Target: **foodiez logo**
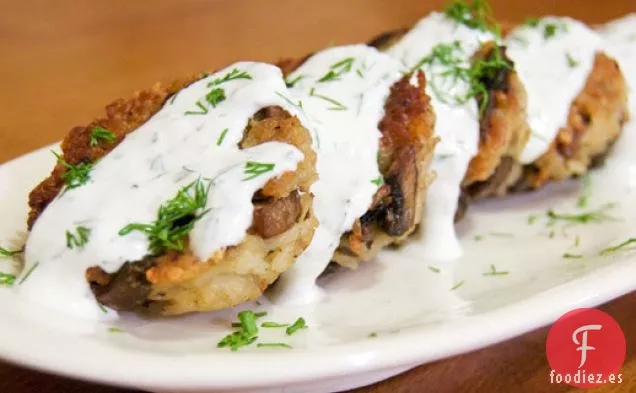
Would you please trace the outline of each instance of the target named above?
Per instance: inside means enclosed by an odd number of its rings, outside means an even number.
[[[583,388],[599,386],[607,383],[616,384],[622,383],[623,375],[618,373],[624,362],[626,354],[626,344],[624,334],[617,322],[610,315],[595,309],[576,309],[565,314],[557,320],[550,330],[546,344],[546,354],[551,367],[550,378],[550,383],[566,383],[573,386]]]

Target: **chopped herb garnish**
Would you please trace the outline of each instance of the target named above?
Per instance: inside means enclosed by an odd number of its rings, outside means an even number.
[[[222,143],[228,131],[228,128],[225,128],[221,133],[218,139],[217,140],[217,146],[220,146]]]
[[[279,328],[288,327],[289,325],[290,324],[285,324],[274,322],[263,322],[261,325],[261,327],[266,328]]]
[[[431,88],[436,97],[441,101],[448,104],[462,105],[474,98],[478,99],[480,116],[484,114],[490,98],[487,83],[495,77],[501,69],[512,67],[501,55],[500,50],[494,50],[489,58],[470,61],[468,57],[463,51],[460,40],[450,44],[444,43],[436,45],[432,50],[430,54],[422,58],[410,71],[414,71],[424,66],[429,67],[438,66],[442,70],[433,74],[430,83]],[[453,86],[462,81],[468,88],[465,93],[453,95],[447,93],[450,89],[449,84]]]
[[[254,312],[248,310],[244,311],[238,313],[238,318],[241,324],[242,329],[247,335],[251,336],[255,336],[258,332],[258,328],[255,321],[256,319]]]
[[[341,75],[350,71],[353,63],[355,59],[352,57],[348,57],[330,66],[330,70],[322,77],[316,82],[318,83],[325,82],[329,81],[338,80]]]
[[[207,102],[214,108],[221,102],[225,100],[226,98],[224,89],[220,88],[215,88],[210,91],[205,97]]]
[[[0,256],[3,257],[11,257],[15,255],[19,254],[23,252],[23,249],[11,250],[0,247]]]
[[[528,217],[528,224],[531,225],[539,218],[539,215],[537,214],[533,214]]]
[[[377,332],[371,332],[370,334],[369,332],[368,338],[376,338],[378,336]]]
[[[247,346],[253,343],[259,337],[255,336],[249,336],[242,331],[238,331],[230,334],[224,337],[217,345],[218,348],[230,347],[231,351],[237,351],[240,347]]]
[[[556,34],[557,28],[558,27],[554,24],[549,23],[544,25],[544,39],[548,39],[552,37]]]
[[[88,182],[90,178],[90,172],[93,166],[92,163],[86,163],[84,162],[76,164],[71,164],[64,160],[60,155],[55,152],[52,152],[55,156],[57,158],[57,162],[66,168],[66,172],[62,175],[62,179],[66,186],[66,190],[74,189]]]
[[[574,247],[579,247],[580,243],[580,236],[578,235],[576,235],[574,245]]]
[[[319,94],[315,93],[315,88],[311,88],[309,95],[309,96],[318,98],[330,103],[334,105],[334,106],[327,109],[331,110],[347,110],[348,108],[344,105],[338,101],[332,98]]]
[[[16,279],[16,276],[12,274],[9,274],[0,272],[0,285],[5,285],[9,286],[13,285]]]
[[[288,344],[284,343],[258,343],[257,346],[259,348],[280,348],[293,349],[293,347]]]
[[[465,281],[463,280],[461,280],[452,286],[450,290],[452,291],[456,290],[465,284]]]
[[[428,268],[430,270],[435,273],[440,273],[441,271],[442,270],[437,267],[429,265]]]
[[[83,226],[79,226],[75,229],[77,234],[73,234],[73,233],[67,230],[66,233],[66,244],[67,248],[71,249],[78,248],[82,249],[88,241],[91,233],[91,229]]]
[[[577,201],[577,205],[579,208],[583,208],[587,207],[591,193],[591,178],[589,174],[587,174],[583,177],[583,181],[582,192],[580,196]]]
[[[629,238],[629,239],[619,244],[619,245],[606,248],[600,251],[599,255],[604,256],[605,256],[618,251],[631,244],[636,243],[636,238]]]
[[[567,63],[570,68],[574,68],[578,66],[579,62],[572,57],[570,53],[566,52],[566,59]]]
[[[39,266],[39,262],[35,262],[29,269],[22,279],[20,280],[19,284],[21,284],[25,282],[36,268]]]
[[[234,68],[227,74],[222,78],[217,78],[210,82],[209,82],[207,86],[210,87],[216,86],[233,80],[240,79],[246,79],[250,80],[252,79],[251,75],[244,71],[240,71],[238,68]]]
[[[507,271],[498,271],[493,263],[492,265],[491,263],[489,271],[481,274],[484,276],[500,276],[507,275],[510,273]]]
[[[300,100],[298,104],[296,104],[290,99],[284,95],[277,91],[275,93],[289,104],[289,105],[294,106],[301,108],[302,108],[302,102],[301,104]]]
[[[186,115],[206,115],[209,111],[207,107],[205,107],[205,105],[199,101],[198,102],[197,100],[196,105],[200,110],[201,111],[187,111],[183,114]]]
[[[445,6],[444,12],[446,16],[467,27],[484,31],[489,31],[497,36],[501,36],[500,26],[496,22],[493,16],[492,9],[486,0],[473,0],[470,4],[464,1],[458,0],[454,0],[454,1]]]
[[[384,180],[382,176],[378,176],[376,179],[371,180],[371,183],[375,184],[377,186],[381,186],[384,182]]]
[[[92,130],[90,136],[90,146],[94,147],[98,145],[100,141],[112,142],[116,140],[116,134],[100,126],[95,126]]]
[[[299,330],[308,328],[304,319],[304,318],[301,317],[296,320],[292,325],[286,328],[286,333],[287,335],[291,335],[298,331]]]
[[[103,313],[107,313],[108,311],[107,309],[102,303],[98,302],[98,306]]]
[[[522,23],[525,25],[530,27],[534,27],[534,28],[538,27],[540,22],[540,18],[534,17],[529,17]]]
[[[562,257],[566,259],[579,259],[583,258],[583,255],[579,254],[564,253]]]
[[[297,77],[291,80],[285,80],[286,86],[289,88],[293,88],[299,81],[305,77],[304,75],[298,75]]]
[[[108,327],[108,332],[111,333],[123,333],[123,330],[119,329],[121,328],[115,327],[110,327],[109,329]]]
[[[209,211],[204,209],[207,203],[207,197],[211,182],[206,185],[202,179],[198,179],[179,190],[175,197],[163,203],[158,210],[156,221],[151,224],[132,223],[119,230],[119,235],[124,236],[134,231],[139,231],[146,234],[150,243],[149,250],[153,255],[158,255],[166,248],[181,252],[184,248],[184,239],[193,228],[196,222]]]
[[[244,174],[250,175],[242,180],[247,181],[253,179],[262,174],[268,172],[273,171],[275,164],[273,163],[263,163],[248,161],[245,165]]]
[[[611,205],[605,205],[602,209],[585,213],[579,214],[559,214],[550,209],[547,213],[548,217],[553,220],[560,220],[584,224],[592,222],[601,222],[615,219],[610,216],[604,211],[613,206]]]
[[[483,240],[484,236],[483,238],[483,235],[475,235],[474,238],[475,241],[479,241]]]
[[[362,70],[358,69],[356,69],[356,73],[360,78],[364,79],[364,74],[363,76]]]

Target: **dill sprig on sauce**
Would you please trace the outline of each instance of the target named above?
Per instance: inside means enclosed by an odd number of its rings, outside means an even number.
[[[56,161],[67,169],[61,177],[66,186],[65,191],[76,188],[87,183],[90,179],[90,173],[93,167],[93,164],[89,162],[83,162],[76,164],[71,164],[64,160],[61,155],[53,151],[52,152],[58,160]]]
[[[116,136],[113,132],[106,129],[100,126],[95,126],[92,130],[90,135],[90,139],[89,143],[92,148],[98,145],[100,141],[113,142],[116,140]]]
[[[356,58],[348,57],[330,66],[329,71],[316,82],[318,83],[330,81],[337,80],[345,73],[351,71],[353,63]]]
[[[567,63],[570,68],[576,68],[579,64],[579,62],[573,58],[569,52],[566,52],[566,59]]]
[[[497,47],[492,52],[492,56],[486,59],[476,59],[469,63],[469,60],[463,52],[460,40],[449,43],[442,43],[435,46],[429,55],[422,58],[410,71],[414,71],[424,66],[430,67],[437,66],[441,67],[442,71],[434,73],[430,83],[432,89],[437,98],[444,103],[458,105],[462,105],[474,98],[479,98],[479,108],[480,116],[483,115],[490,99],[488,89],[485,81],[494,78],[501,69],[511,68],[510,64],[502,57]],[[448,86],[439,86],[449,82],[454,85],[461,81],[468,85],[468,91],[458,95],[449,95],[446,91]]]
[[[0,272],[0,285],[4,285],[9,286],[13,285],[16,279],[16,275],[4,273]]]
[[[237,351],[241,347],[249,345],[258,339],[258,327],[255,320],[259,317],[253,311],[247,310],[238,313],[238,318],[241,323],[237,326],[240,330],[227,335],[217,344],[218,349],[228,347],[233,351]]]
[[[284,343],[258,343],[257,346],[259,348],[280,348],[293,349],[293,347],[288,344]]]
[[[197,110],[190,110],[185,112],[184,115],[205,115],[209,113],[209,107],[205,105],[206,101],[212,108],[215,108],[226,99],[225,90],[217,86],[230,81],[240,79],[246,79],[251,80],[252,78],[250,74],[244,71],[234,68],[223,77],[221,78],[217,78],[207,84],[207,87],[214,88],[205,95],[205,101],[199,100],[195,103]]]
[[[253,179],[262,174],[268,172],[272,171],[275,167],[275,163],[263,163],[251,161],[247,161],[245,165],[244,172],[248,176],[243,179],[243,181],[247,181]]]
[[[493,15],[492,9],[487,0],[474,0],[470,3],[459,0],[455,0],[445,6],[444,13],[447,17],[452,19],[461,24],[473,29],[477,29],[483,31],[488,31],[497,36],[501,36],[501,30],[500,26],[496,21]]]
[[[200,178],[180,189],[175,197],[163,203],[158,210],[157,219],[151,224],[134,223],[127,225],[119,231],[119,236],[124,236],[134,231],[144,232],[148,237],[149,243],[149,251],[154,255],[159,255],[165,248],[180,252],[184,251],[184,239],[193,228],[195,223],[210,210],[204,210],[207,203],[207,196],[212,183]]]
[[[312,97],[318,98],[322,100],[330,103],[334,105],[333,107],[328,108],[328,110],[347,110],[348,108],[340,102],[332,98],[315,92],[315,88],[312,87],[310,90],[309,96]]]
[[[296,320],[292,325],[286,328],[286,334],[290,336],[292,335],[299,330],[303,329],[307,329],[308,327],[305,320],[301,317]]]
[[[33,272],[39,265],[39,261],[36,261],[27,271],[25,275],[23,277],[19,282],[20,285],[24,283],[30,276]]]
[[[19,254],[23,252],[23,249],[11,250],[0,247],[0,257],[11,257],[15,255]]]
[[[635,243],[636,243],[636,238],[629,238],[629,239],[615,246],[609,247],[604,249],[599,252],[599,255],[604,256],[606,256],[613,253],[618,251],[626,247]]]
[[[66,244],[67,248],[71,249],[78,248],[82,249],[88,241],[91,233],[91,229],[83,226],[79,226],[75,229],[77,234],[73,234],[73,233],[67,230],[65,235],[66,237]]]
[[[299,81],[305,77],[304,75],[299,75],[295,78],[290,80],[286,79],[285,78],[285,83],[288,89],[289,88],[293,88]]]
[[[492,265],[491,263],[489,270],[486,272],[481,274],[484,276],[500,276],[507,275],[510,273],[507,271],[498,271],[493,263]]]

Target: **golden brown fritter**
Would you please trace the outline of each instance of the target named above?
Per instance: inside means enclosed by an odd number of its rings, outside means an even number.
[[[356,267],[358,262],[371,260],[385,245],[399,243],[412,233],[421,221],[427,188],[434,177],[429,170],[434,148],[438,140],[433,134],[435,117],[430,104],[430,99],[425,92],[426,80],[424,74],[418,71],[415,76],[418,86],[413,86],[409,81],[412,75],[406,75],[393,85],[384,106],[385,114],[378,126],[382,134],[380,141],[378,160],[379,168],[385,184],[379,188],[367,213],[357,220],[350,231],[342,236],[340,244],[332,258],[335,262],[348,267]],[[310,56],[302,58],[284,60],[278,63],[286,76],[302,65]]]
[[[594,65],[582,90],[570,105],[568,122],[564,127],[560,128],[556,137],[546,152],[533,163],[525,167],[523,178],[516,187],[520,189],[535,189],[552,180],[561,180],[586,173],[596,159],[606,154],[620,135],[623,127],[629,118],[627,103],[628,89],[623,75],[617,62],[602,52],[595,55]]]
[[[297,119],[279,107],[268,107],[254,114],[245,131],[240,146],[246,148],[270,141],[286,142],[295,146],[304,153],[304,158],[295,169],[269,181],[254,197],[254,222],[241,244],[217,251],[208,261],[199,261],[188,247],[181,253],[169,251],[162,255],[149,256],[140,261],[128,261],[115,273],[109,274],[96,266],[87,269],[86,276],[98,301],[114,309],[156,315],[170,315],[226,308],[259,297],[267,286],[274,282],[282,272],[291,267],[297,256],[309,245],[317,224],[311,208],[312,196],[308,191],[317,177],[315,170],[316,154],[312,151],[310,134]],[[74,127],[62,143],[63,159],[70,163],[94,162],[114,149],[122,140],[160,110],[170,96],[199,78],[194,77],[173,84],[166,88],[158,84],[151,89],[139,92],[129,99],[119,99],[106,108],[106,117],[95,120],[85,127]],[[50,176],[34,189],[29,196],[30,211],[28,222],[31,227],[38,216],[63,188],[64,167],[58,163]],[[95,147],[90,146],[90,134],[95,126],[100,126],[116,134],[116,141],[102,141]]]

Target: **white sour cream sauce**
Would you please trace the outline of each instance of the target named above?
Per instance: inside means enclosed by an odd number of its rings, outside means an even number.
[[[410,250],[429,259],[441,261],[455,259],[463,254],[454,228],[454,218],[461,189],[461,184],[471,159],[477,154],[479,143],[479,118],[476,100],[470,100],[462,105],[443,102],[430,87],[435,74],[441,71],[436,66],[423,68],[427,79],[427,91],[436,114],[435,132],[442,139],[436,148],[432,168],[438,175],[428,190],[427,198],[421,232],[417,243],[408,246]],[[439,44],[451,44],[455,41],[461,41],[461,48],[466,56],[466,67],[470,58],[482,43],[495,39],[491,33],[469,28],[460,24],[440,13],[434,12],[417,23],[398,43],[388,50],[389,54],[398,59],[408,68],[415,66],[422,58],[430,54],[433,48]],[[470,88],[466,82],[440,84],[445,95],[452,96],[462,95]]]
[[[320,297],[321,292],[314,282],[325,269],[339,243],[341,235],[352,228],[354,222],[367,211],[379,186],[372,181],[381,177],[377,161],[381,133],[378,126],[384,115],[384,105],[392,85],[402,77],[402,68],[396,60],[366,45],[354,45],[327,49],[312,56],[288,77],[288,81],[298,80],[290,90],[294,100],[301,102],[302,107],[314,125],[318,135],[315,142],[318,157],[317,164],[319,179],[312,187],[314,198],[314,211],[320,223],[309,247],[300,255],[292,269],[282,275],[274,297],[278,303],[310,303]],[[331,80],[319,81],[331,71],[340,75]]]
[[[589,74],[593,67],[596,52],[602,50],[603,42],[599,34],[579,21],[565,17],[544,17],[536,27],[525,25],[515,28],[506,38],[507,54],[515,64],[515,68],[526,90],[528,119],[532,132],[528,142],[521,155],[521,162],[531,163],[541,156],[549,147],[561,127],[566,125],[571,103],[583,88]],[[548,24],[557,27],[551,37],[545,36]]]
[[[632,108],[636,107],[636,98],[635,94],[636,90],[636,12],[610,22],[603,26],[599,31],[601,35],[605,40],[605,51],[617,60],[626,79],[629,89],[629,100]]]
[[[211,210],[197,222],[189,235],[191,248],[199,259],[206,260],[218,249],[240,243],[252,222],[252,195],[270,179],[295,169],[304,155],[292,145],[278,142],[270,142],[243,150],[237,148],[249,119],[261,108],[272,105],[280,106],[301,119],[305,119],[295,106],[289,104],[284,97],[288,93],[280,70],[274,66],[261,63],[241,62],[206,77],[178,92],[174,100],[169,99],[161,110],[135,131],[127,136],[113,151],[95,164],[88,183],[59,194],[36,221],[26,245],[26,263],[23,276],[37,263],[37,267],[18,289],[29,300],[60,311],[87,318],[104,318],[105,314],[98,306],[85,279],[85,269],[98,264],[107,272],[115,272],[127,261],[138,261],[148,254],[148,242],[146,234],[135,231],[125,236],[118,235],[119,230],[131,223],[153,223],[160,205],[175,196],[178,190],[199,178],[214,179],[208,195],[206,208]],[[75,233],[78,226],[90,228],[90,238],[83,248],[67,249],[65,230]],[[245,168],[248,161],[276,164],[272,170],[248,180]],[[207,84],[236,70],[248,73],[251,79],[234,79],[209,88]],[[214,88],[223,88],[226,98],[214,108],[204,98]],[[203,112],[198,103],[208,110],[207,114],[184,115],[188,111]]]

